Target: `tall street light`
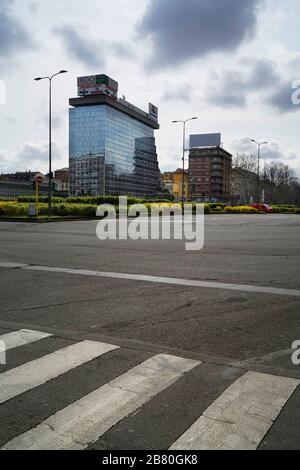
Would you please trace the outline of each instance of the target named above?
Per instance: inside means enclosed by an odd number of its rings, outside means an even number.
[[[49,175],[48,198],[48,215],[49,219],[51,218],[52,214],[52,180],[53,176],[52,171],[52,81],[55,76],[66,73],[68,72],[65,70],[61,70],[61,71],[51,76],[42,77],[38,77],[34,79],[35,81],[48,80],[49,80]]]
[[[186,128],[186,123],[193,120],[197,120],[199,118],[197,117],[193,117],[185,120],[178,120],[172,121],[173,124],[178,123],[182,123],[183,125],[183,149],[182,168],[182,172],[183,170],[182,177],[182,207],[184,203],[185,185],[185,152]],[[186,198],[187,200],[187,196],[186,194]]]
[[[259,142],[253,139],[251,139],[252,142],[258,145],[258,162],[257,181],[257,201],[260,205],[261,201],[260,194],[260,159],[262,158],[261,155],[261,147],[264,145],[268,144],[270,142],[265,141],[263,142]]]

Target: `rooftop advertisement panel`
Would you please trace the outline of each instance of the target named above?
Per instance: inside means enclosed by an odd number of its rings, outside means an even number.
[[[221,145],[221,133],[214,133],[210,134],[202,134],[190,135],[190,148],[209,147],[220,147]]]
[[[118,92],[118,82],[117,82],[106,75],[97,75],[81,77],[77,79],[78,92],[78,96],[85,96],[92,95],[105,94],[114,98],[117,98]]]

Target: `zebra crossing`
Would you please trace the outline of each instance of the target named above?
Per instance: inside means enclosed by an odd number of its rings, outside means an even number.
[[[120,361],[120,356],[115,356],[123,350],[119,346],[95,341],[86,340],[71,344],[2,372],[0,365],[0,421],[6,423],[9,437],[6,441],[6,431],[2,425],[1,450],[81,450],[86,449],[134,417],[142,414],[146,407],[150,408],[155,400],[159,401],[163,394],[173,390],[183,380],[201,373],[205,365],[199,361],[165,354],[148,354],[149,357],[142,357],[128,367],[120,365],[116,374],[93,389],[68,402],[68,386],[74,387],[74,383],[66,378],[76,370],[78,374],[96,360],[99,367],[95,373],[102,375],[101,362]],[[172,441],[167,447],[172,450],[237,449],[256,449],[260,444],[298,387],[300,380],[286,377],[282,377],[250,371],[241,371],[239,377],[235,377],[216,398],[194,416],[193,421],[185,426],[174,427]],[[12,413],[21,405],[25,407],[30,394],[41,391],[49,384],[54,384],[59,380],[65,390],[64,406],[60,407],[56,402],[55,392],[44,398],[40,406],[43,410],[46,401],[55,402],[51,409],[56,410],[33,422],[31,427],[11,437],[11,427]],[[46,341],[50,342],[55,338],[51,334],[29,330],[20,330],[0,336],[0,340],[7,345],[7,350],[24,352],[24,348],[33,345],[42,345]],[[162,432],[167,423],[162,421],[158,416],[153,433]],[[207,385],[205,382],[193,395],[201,394]],[[35,394],[31,404],[39,404]],[[187,403],[190,399],[189,392],[184,398]],[[183,400],[181,407],[184,414],[185,403]],[[5,417],[4,422],[1,416],[2,410]],[[168,408],[172,407],[172,403],[168,403]],[[92,379],[90,370],[88,378]]]

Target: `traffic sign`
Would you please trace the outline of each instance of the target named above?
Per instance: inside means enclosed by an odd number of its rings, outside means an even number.
[[[40,184],[42,183],[44,178],[42,177],[44,176],[39,175],[38,174],[35,178],[36,183]]]

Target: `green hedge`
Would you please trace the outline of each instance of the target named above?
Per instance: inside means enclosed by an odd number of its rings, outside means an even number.
[[[294,212],[296,208],[295,206],[281,205],[271,205],[272,208],[274,213],[294,213]]]
[[[17,198],[17,202],[22,203],[28,203],[26,204],[32,203],[36,203],[36,197],[34,196],[20,196]],[[63,203],[66,199],[59,197],[53,197],[52,199],[52,203],[55,204]],[[39,203],[48,203],[48,197],[46,196],[40,196],[39,199]]]
[[[226,213],[235,214],[239,214],[243,213],[245,214],[258,213],[260,212],[256,209],[249,206],[227,206],[225,207],[225,211]]]

